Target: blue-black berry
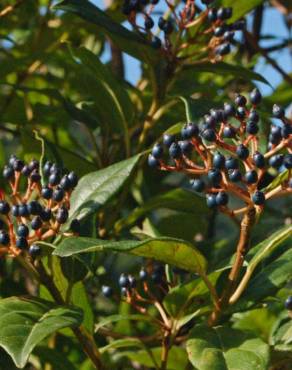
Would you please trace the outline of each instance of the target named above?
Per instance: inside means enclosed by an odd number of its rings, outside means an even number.
[[[163,144],[168,147],[170,147],[172,143],[176,142],[175,141],[175,136],[170,134],[164,134],[163,137]]]
[[[174,144],[173,142],[169,148],[169,156],[174,159],[178,159],[180,158],[182,154],[181,149],[178,143],[174,142]]]
[[[32,244],[29,248],[28,251],[29,255],[34,259],[41,255],[41,247],[36,244]]]
[[[71,187],[74,188],[77,186],[78,182],[78,177],[75,172],[71,171],[67,176],[69,180],[71,183]]]
[[[208,178],[210,181],[214,186],[218,186],[220,183],[222,179],[222,175],[220,171],[216,168],[212,169],[211,168],[208,172]]]
[[[205,189],[205,185],[203,181],[200,179],[194,179],[190,180],[190,183],[191,187],[194,191],[201,192]]]
[[[231,126],[225,126],[223,130],[223,137],[228,138],[234,138],[236,135],[236,130]]]
[[[208,208],[215,208],[217,205],[216,198],[216,194],[207,194],[206,197],[206,203]]]
[[[247,101],[247,98],[246,100],[245,96],[238,94],[235,98],[235,100],[234,101],[237,106],[244,107],[246,105]]]
[[[285,308],[288,310],[292,311],[292,296],[290,296],[286,299],[285,304]]]
[[[152,152],[152,156],[157,159],[161,159],[163,155],[163,148],[161,144],[157,143],[153,146]]]
[[[275,105],[274,103],[272,112],[274,117],[277,118],[281,119],[285,117],[285,110],[283,108],[276,104]]]
[[[150,167],[154,168],[159,167],[160,163],[159,164],[159,160],[152,156],[154,155],[150,154],[148,157],[148,163],[149,167]]]
[[[265,166],[265,160],[264,155],[259,152],[255,152],[257,153],[254,153],[253,158],[253,163],[254,163],[256,167],[260,168],[264,168]]]
[[[45,222],[49,221],[52,217],[52,213],[50,209],[48,208],[46,208],[42,210],[40,214],[41,219]]]
[[[147,280],[148,276],[148,275],[147,271],[143,268],[139,271],[139,278],[143,281]]]
[[[290,152],[288,155],[287,153],[284,157],[283,163],[284,165],[287,169],[291,169],[292,167],[292,155]]]
[[[180,148],[182,153],[185,155],[187,155],[191,153],[193,148],[193,146],[191,142],[187,140],[181,140],[183,141],[179,141],[178,144]]]
[[[26,238],[29,234],[29,228],[24,224],[20,224],[17,229],[17,234],[19,237],[23,237]]]
[[[60,207],[57,212],[56,216],[56,220],[59,224],[63,224],[67,221],[68,217],[68,212],[67,208],[63,207]]]
[[[126,274],[122,273],[119,278],[119,279],[118,283],[121,288],[128,288],[130,284],[128,276]]]
[[[27,204],[27,207],[29,214],[34,215],[39,215],[42,210],[42,208],[39,202],[35,200],[31,201],[31,202]]]
[[[53,191],[52,199],[57,202],[61,202],[63,199],[65,195],[65,193],[63,189],[59,187],[55,187],[57,188]]]
[[[225,166],[227,170],[236,169],[240,168],[239,167],[239,163],[237,159],[232,157],[227,157],[225,161]]]
[[[238,182],[241,181],[242,177],[242,176],[239,170],[237,169],[231,169],[233,170],[229,170],[228,173],[230,181],[234,182]]]
[[[249,184],[253,184],[257,182],[258,180],[258,176],[256,171],[252,170],[247,172],[246,172],[244,177],[246,182]]]
[[[208,141],[212,142],[216,141],[216,134],[215,130],[211,129],[204,129],[206,130],[202,131],[201,135],[203,138],[204,139]]]
[[[77,219],[73,219],[70,225],[71,232],[72,230],[75,233],[80,234],[81,229],[81,225],[79,220]]]
[[[253,200],[254,204],[259,205],[263,205],[265,202],[265,197],[264,193],[260,191],[256,191],[252,196],[252,202]]]
[[[256,122],[252,121],[248,121],[246,127],[246,132],[251,135],[256,135],[258,133],[259,129],[258,124]]]
[[[0,200],[0,213],[4,215],[7,215],[10,211],[10,206],[8,202],[2,200],[1,202]]]
[[[256,87],[250,94],[250,100],[253,105],[257,105],[261,102],[262,96],[260,92]]]
[[[283,154],[276,154],[272,156],[269,160],[269,165],[272,167],[277,169],[282,166],[284,158]]]
[[[216,196],[216,204],[219,206],[223,206],[227,205],[227,204],[229,200],[228,194],[225,192],[219,192]]]
[[[113,289],[109,286],[102,286],[102,293],[105,297],[110,298],[113,294]]]
[[[248,149],[245,145],[241,144],[236,148],[236,153],[239,158],[243,160],[248,158],[249,154],[249,150]]]
[[[3,177],[8,180],[12,179],[14,176],[14,172],[13,168],[9,166],[5,166],[3,170]]]
[[[224,155],[223,155],[220,153],[215,153],[213,159],[213,167],[219,169],[223,169],[225,166],[225,159]]]
[[[32,219],[31,224],[31,228],[34,230],[39,230],[42,226],[42,220],[40,216],[36,216]]]
[[[41,193],[42,197],[47,200],[51,199],[53,192],[54,191],[50,188],[46,186],[42,188]]]
[[[5,246],[9,245],[10,241],[10,237],[9,237],[8,233],[4,232],[1,230],[0,235],[0,244]]]
[[[28,247],[28,243],[26,238],[21,236],[20,238],[19,236],[16,240],[16,247],[20,249],[26,249]]]

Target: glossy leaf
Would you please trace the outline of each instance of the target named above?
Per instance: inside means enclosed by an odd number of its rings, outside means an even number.
[[[82,320],[82,314],[80,310],[72,307],[58,306],[50,302],[35,298],[22,298],[13,297],[0,300],[0,346],[4,348],[10,355],[18,367],[24,367],[31,353],[36,345],[49,335],[65,327],[73,327],[79,325]]]
[[[153,258],[160,261],[177,266],[186,270],[199,273],[206,270],[207,262],[202,254],[190,243],[183,240],[164,237],[159,238],[155,238],[138,241],[132,240],[116,241],[107,241],[98,239],[82,238],[67,238],[54,250],[54,254],[62,257],[71,256],[80,253],[85,253],[99,251],[112,251],[131,254],[149,258]]]
[[[269,356],[268,347],[261,339],[250,337],[250,335],[241,331],[229,328],[220,327],[210,328],[200,325],[193,329],[187,342],[187,351],[191,362],[196,369],[201,370],[233,370],[237,369],[244,370],[263,370],[267,369]]]
[[[192,192],[188,191],[184,189],[175,189],[165,193],[152,198],[148,201],[144,203],[141,207],[136,208],[130,215],[123,219],[117,222],[115,226],[116,231],[120,231],[122,228],[131,226],[140,218],[149,212],[156,209],[160,208],[164,208],[191,213],[198,216],[204,212],[208,212],[208,210],[203,199]]]
[[[237,78],[241,78],[245,80],[255,81],[259,81],[269,85],[269,82],[261,75],[251,70],[241,66],[237,65],[230,64],[223,62],[213,63],[207,62],[202,63],[197,63],[194,65],[186,66],[193,71],[203,73],[201,72],[206,72],[224,75],[233,76]]]
[[[71,199],[70,219],[76,218],[81,219],[88,215],[93,213],[106,204],[122,187],[126,182],[140,159],[140,155],[137,155],[128,159],[110,166],[99,171],[93,172],[86,175],[81,179],[72,194]]]
[[[114,42],[121,46],[124,51],[137,58],[143,60],[147,59],[156,60],[159,54],[150,45],[145,38],[130,31],[113,20],[104,12],[96,6],[86,0],[64,0],[56,5],[54,8],[70,12],[76,14],[87,21],[93,23],[114,40]]]
[[[231,309],[233,312],[243,310],[253,306],[257,302],[259,302],[268,296],[272,296],[292,278],[291,264],[292,262],[292,250],[289,249],[272,262],[265,267],[257,274],[251,279],[248,285],[241,298],[235,305],[231,306]]]

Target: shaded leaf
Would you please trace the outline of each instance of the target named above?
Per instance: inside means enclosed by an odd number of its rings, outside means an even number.
[[[248,334],[238,330],[222,327],[210,328],[203,325],[198,325],[190,332],[190,337],[187,342],[187,350],[191,363],[199,370],[233,370],[237,369],[244,370],[263,370],[267,369],[269,356],[269,347],[261,339],[252,337]]]
[[[133,210],[133,212],[128,216],[123,219],[118,221],[115,226],[116,231],[119,232],[122,228],[131,226],[140,218],[149,212],[156,209],[161,208],[165,208],[175,210],[179,210],[191,213],[198,216],[203,213],[208,212],[205,202],[202,198],[197,196],[195,193],[188,191],[184,189],[175,189],[165,193],[152,198],[141,206]]]
[[[55,5],[54,8],[74,13],[89,22],[93,23],[98,26],[109,36],[114,40],[114,42],[126,52],[135,57],[143,60],[147,59],[156,60],[159,54],[154,48],[152,48],[145,38],[135,33],[130,31],[113,20],[104,12],[87,0],[65,0]]]
[[[0,300],[0,346],[4,348],[10,355],[17,366],[21,368],[25,366],[29,356],[36,345],[49,335],[60,329],[67,327],[71,327],[79,325],[82,321],[82,314],[79,309],[71,307],[59,306],[50,302],[35,298],[28,298],[13,297]]]
[[[246,80],[251,80],[260,81],[264,83],[269,85],[269,83],[264,77],[257,73],[251,70],[241,66],[237,65],[230,64],[223,62],[213,63],[207,62],[202,63],[197,63],[194,65],[186,66],[186,68],[191,68],[192,71],[197,72],[207,72],[232,76]]]

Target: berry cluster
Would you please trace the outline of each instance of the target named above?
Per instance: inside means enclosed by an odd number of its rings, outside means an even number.
[[[191,188],[197,192],[205,192],[208,207],[212,208],[219,207],[222,212],[232,215],[246,211],[246,207],[231,211],[227,206],[230,193],[240,199],[248,206],[257,205],[260,212],[266,200],[275,196],[283,195],[288,193],[292,194],[292,121],[285,117],[285,111],[280,107],[274,104],[273,111],[273,116],[276,122],[271,127],[266,153],[261,153],[260,146],[265,136],[260,129],[260,116],[257,110],[262,98],[259,90],[255,89],[249,95],[249,105],[245,96],[239,94],[235,97],[234,104],[227,103],[220,109],[211,109],[200,124],[188,123],[183,126],[181,132],[181,139],[177,140],[176,135],[164,134],[162,143],[156,143],[153,148],[148,158],[148,165],[166,171],[173,171],[186,173],[192,177],[190,182]],[[264,188],[263,181],[268,171],[274,173],[285,171],[286,176],[282,176],[282,182],[272,189]]]
[[[136,277],[122,273],[119,278],[118,283],[120,289],[120,293],[124,300],[132,306],[137,311],[144,314],[147,310],[147,305],[155,305],[159,309],[159,304],[163,299],[167,292],[169,287],[168,283],[167,283],[163,265],[150,263],[147,267],[143,267],[140,271],[137,277]],[[115,297],[114,291],[112,287],[103,285],[102,288],[103,295],[108,298],[115,298],[119,300],[119,297]]]
[[[155,25],[155,19],[152,15],[159,0],[125,0],[123,6],[123,13],[127,16],[129,21],[137,31],[145,34],[150,41],[153,47],[158,49],[163,48],[169,56],[181,56],[186,57],[185,50],[190,46],[199,42],[198,38],[204,38],[204,43],[206,35],[210,35],[208,46],[209,56],[213,61],[227,54],[231,51],[231,45],[234,40],[235,32],[244,29],[246,23],[241,20],[230,24],[225,22],[232,17],[232,8],[228,7],[224,7],[216,8],[210,5],[214,1],[201,1],[208,7],[203,12],[197,5],[195,0],[188,0],[177,6],[169,1],[165,1],[169,9],[170,16],[166,17],[159,17],[157,21],[158,30],[163,32],[163,40],[157,36],[157,32],[153,32]],[[200,23],[204,26],[198,34],[197,31],[194,39],[190,29]],[[170,37],[172,33],[178,34],[180,40],[183,40],[183,44],[177,46]],[[138,22],[142,15],[143,23]]]
[[[68,219],[68,213],[70,205],[70,196],[72,191],[76,186],[78,182],[78,178],[74,172],[65,173],[54,163],[46,162],[40,172],[40,162],[34,159],[27,164],[16,156],[12,155],[3,170],[3,178],[8,181],[11,190],[8,195],[4,190],[0,190],[0,256],[8,254],[15,257],[21,253],[26,251],[34,258],[39,255],[41,251],[37,241],[42,241],[55,236],[60,232],[60,228]],[[71,224],[71,229],[73,233],[79,233],[80,226],[78,220],[73,220]]]

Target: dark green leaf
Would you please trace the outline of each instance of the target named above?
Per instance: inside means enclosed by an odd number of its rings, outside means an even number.
[[[203,213],[208,212],[208,210],[203,199],[195,194],[191,192],[184,189],[175,189],[165,193],[157,196],[144,203],[141,207],[136,208],[129,216],[123,219],[116,223],[115,228],[118,233],[123,227],[128,227],[132,225],[140,218],[149,212],[156,209],[161,208],[165,208],[180,211],[178,210],[191,213],[199,217]]]
[[[86,175],[81,179],[72,194],[71,199],[70,219],[76,218],[81,219],[88,215],[93,213],[106,204],[122,187],[126,182],[140,159],[140,155],[136,155],[136,156],[110,166],[99,171],[93,172]]]
[[[261,270],[250,282],[247,288],[244,292],[241,298],[235,305],[231,306],[231,309],[233,312],[246,309],[252,306],[257,302],[259,302],[265,298],[273,295],[292,278],[292,272],[291,268],[292,258],[292,248],[284,253],[278,258]]]
[[[196,369],[201,370],[233,370],[237,369],[244,370],[263,370],[267,369],[269,356],[268,345],[264,343],[261,339],[252,337],[248,334],[234,329],[221,327],[211,328],[201,325],[194,327],[190,334],[190,337],[187,342],[187,351],[191,362]]]
[[[160,261],[177,266],[186,270],[199,273],[206,270],[207,262],[202,254],[190,243],[186,241],[178,239],[164,237],[158,238],[148,239],[141,241],[130,240],[126,241],[107,241],[98,239],[82,238],[67,238],[58,245],[54,251],[54,254],[62,257],[71,256],[75,254],[99,251],[111,251],[127,253],[149,258],[153,258]]]
[[[50,302],[35,298],[28,298],[13,297],[0,300],[0,346],[4,348],[10,355],[13,359],[16,365],[20,367],[24,367],[31,353],[36,345],[49,335],[60,329],[67,327],[71,327],[79,325],[82,321],[82,314],[80,310],[72,307],[58,306]]]
[[[156,50],[152,48],[145,38],[127,29],[114,21],[104,12],[87,0],[64,0],[56,5],[55,8],[74,13],[89,22],[93,23],[101,28],[101,30],[113,39],[115,43],[125,51],[136,58],[144,60],[149,58],[153,60],[157,59],[159,54]]]
[[[254,81],[260,81],[264,83],[269,85],[269,83],[264,77],[257,73],[251,70],[244,67],[238,65],[234,65],[223,62],[213,63],[207,62],[202,63],[197,63],[194,65],[188,66],[185,68],[191,68],[192,71],[197,72],[207,72],[232,76],[246,80]]]
[[[160,364],[161,354],[161,348],[152,348],[151,351],[153,357],[151,358],[149,351],[144,350],[134,351],[120,352],[119,357],[125,356],[147,367],[153,368],[153,358],[156,361],[156,364]],[[177,346],[173,346],[169,353],[167,365],[167,370],[178,370],[184,369],[187,365],[187,356],[185,350],[182,348]]]

